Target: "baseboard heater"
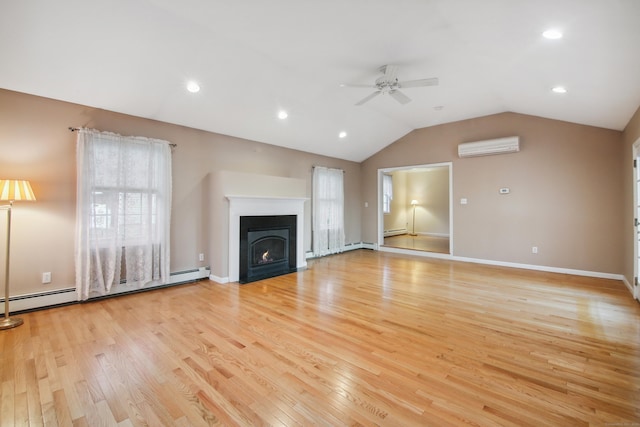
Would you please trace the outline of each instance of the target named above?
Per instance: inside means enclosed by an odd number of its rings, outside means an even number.
[[[363,248],[363,244],[362,242],[359,242],[355,243],[346,243],[343,248],[341,252],[336,253],[331,255],[335,255],[344,252],[361,249]],[[305,254],[305,259],[310,259],[319,258],[312,252],[314,251],[307,251]]]
[[[72,304],[77,302],[75,287],[67,288],[44,292],[14,296],[10,297],[10,308],[12,314],[32,311],[34,310],[52,307]],[[4,304],[4,299],[1,300]]]
[[[396,229],[384,230],[384,237],[388,237],[406,234],[408,233],[408,230],[405,228],[398,228],[400,229]]]
[[[78,303],[77,299],[75,287],[66,288],[49,291],[14,296],[10,297],[10,307],[12,315],[13,314]],[[129,293],[139,292],[193,282],[199,280],[210,277],[210,270],[207,266],[202,268],[170,273],[170,282],[166,284],[159,284],[133,290],[120,291],[116,291],[99,298],[105,298],[122,295]],[[0,297],[0,302],[4,304],[4,299]],[[97,298],[92,298],[89,300],[96,300]]]

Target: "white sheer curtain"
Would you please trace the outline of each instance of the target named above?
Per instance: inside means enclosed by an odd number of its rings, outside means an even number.
[[[382,175],[383,181],[383,213],[391,213],[391,202],[393,198],[393,189],[392,176],[390,175],[384,174]]]
[[[140,288],[152,281],[169,283],[170,245],[171,177],[171,151],[169,142],[139,137],[124,137],[116,134],[80,128],[77,138],[77,198],[75,260],[76,276],[76,289],[78,300],[108,294],[113,286],[124,280],[125,286]]]
[[[344,197],[343,170],[316,166],[313,171],[313,252],[316,257],[341,252],[345,245],[344,222]]]

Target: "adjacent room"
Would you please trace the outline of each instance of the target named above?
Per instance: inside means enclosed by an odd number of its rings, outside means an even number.
[[[98,2],[24,0],[0,5],[0,304],[0,425],[209,426],[213,425],[500,426],[632,425],[640,422],[640,233],[638,229],[640,161],[640,2],[633,0],[492,0],[417,0],[356,2],[147,0]]]
[[[383,189],[382,199],[383,203],[383,245],[389,247],[446,254],[450,254],[451,242],[451,214],[451,174],[450,165],[432,165],[421,167],[413,167],[382,171]]]

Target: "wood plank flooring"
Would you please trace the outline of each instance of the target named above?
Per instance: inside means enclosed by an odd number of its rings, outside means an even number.
[[[450,254],[450,241],[448,237],[443,237],[420,235],[413,236],[409,234],[405,234],[401,235],[384,237],[384,246],[387,246],[404,249],[408,249],[439,253]]]
[[[20,315],[26,324],[18,328],[0,332],[0,425],[95,426],[206,426],[210,425],[429,426],[542,426],[637,425],[640,421],[640,307],[621,282],[359,250],[311,261],[307,271],[244,285],[203,282]]]

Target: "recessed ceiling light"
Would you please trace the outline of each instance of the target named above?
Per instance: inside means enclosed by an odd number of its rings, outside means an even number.
[[[196,93],[200,91],[200,87],[198,83],[194,81],[189,81],[186,87],[188,91],[192,93]]]
[[[565,87],[561,86],[555,86],[557,87],[553,87],[552,90],[554,93],[563,94],[567,92],[567,90]]]
[[[282,110],[278,112],[278,118],[282,120],[286,119],[288,117],[288,113],[286,111]]]
[[[553,40],[561,39],[563,37],[563,33],[559,30],[555,29],[548,29],[542,33],[543,37]]]
[[[344,138],[348,135],[347,134],[345,131],[341,131],[338,136],[340,137],[338,138]]]

